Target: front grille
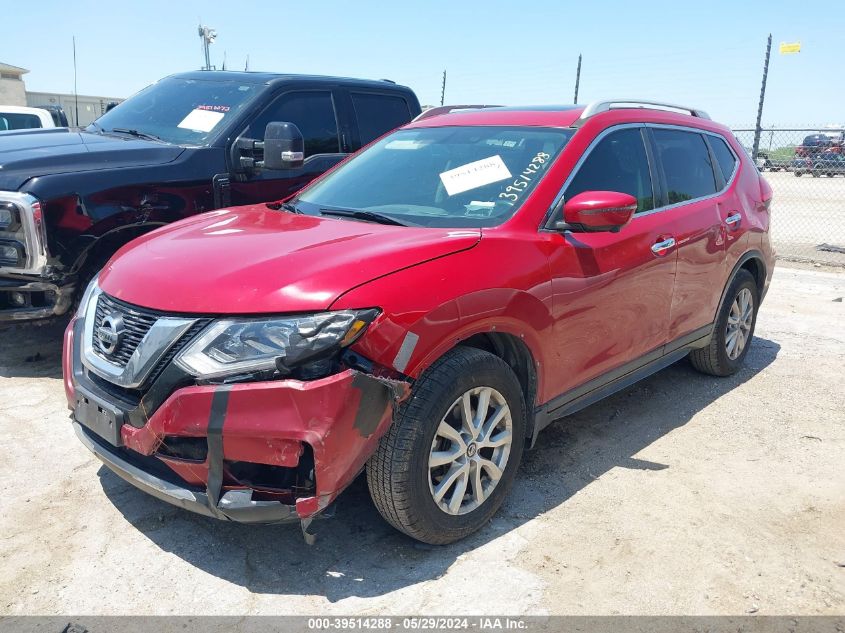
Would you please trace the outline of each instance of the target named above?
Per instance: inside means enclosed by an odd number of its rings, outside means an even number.
[[[213,319],[209,318],[200,318],[182,335],[162,357],[152,372],[148,380],[151,382],[169,365],[179,352],[191,342],[199,332],[203,330]]]
[[[146,335],[159,319],[176,316],[171,314],[129,304],[103,293],[98,298],[94,317],[92,343],[93,352],[96,356],[125,371],[127,363],[139,346]],[[142,384],[135,388],[123,387],[113,382],[106,376],[98,375],[96,370],[86,370],[86,375],[100,389],[130,409],[136,408],[145,394],[177,356],[213,319],[208,317],[188,317],[196,319],[178,339],[159,343],[169,345],[168,349],[143,350],[160,356],[155,365],[144,378]],[[109,315],[122,319],[123,324],[118,346],[112,353],[107,353],[101,341],[97,335],[97,331]],[[150,345],[149,341],[143,345]]]
[[[160,313],[132,306],[102,293],[99,297],[94,322],[94,329],[93,344],[94,350],[100,357],[121,368],[125,366],[148,331],[161,315]],[[111,315],[120,315],[123,320],[123,330],[118,347],[111,353],[106,352],[97,334],[98,329],[102,326],[104,320]]]

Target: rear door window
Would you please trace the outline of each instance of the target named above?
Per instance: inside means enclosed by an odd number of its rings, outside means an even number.
[[[665,178],[669,204],[679,203],[714,194],[717,190],[716,182],[708,148],[700,133],[671,129],[655,128],[652,131]]]
[[[331,91],[302,91],[283,94],[257,117],[250,125],[246,134],[250,138],[263,140],[267,124],[271,122],[292,122],[298,127],[304,137],[306,157],[316,154],[339,153],[340,148],[337,119]]]
[[[402,96],[373,93],[364,93],[350,92],[359,132],[361,146],[365,145],[384,134],[410,121],[412,117],[407,101]]]
[[[708,136],[709,142],[726,183],[730,180],[736,165],[736,158],[729,148],[725,140],[720,137],[714,136]]]
[[[34,114],[18,113],[0,113],[0,131],[26,129],[33,129],[42,127],[40,118]]]
[[[637,199],[637,213],[654,209],[654,198],[648,160],[640,128],[626,128],[608,134],[592,149],[568,186],[564,195],[565,200],[585,191],[613,191],[630,194]]]

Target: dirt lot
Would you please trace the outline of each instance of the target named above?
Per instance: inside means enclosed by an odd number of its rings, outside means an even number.
[[[0,614],[290,614],[315,613],[398,614],[501,613],[518,614],[840,614],[845,612],[845,442],[845,274],[780,268],[762,311],[746,370],[724,380],[697,375],[685,361],[544,431],[537,449],[527,455],[509,502],[485,530],[465,541],[442,549],[417,545],[384,525],[359,482],[341,497],[335,518],[317,524],[318,544],[307,547],[297,527],[253,527],[225,524],[186,513],[142,494],[105,470],[76,440],[68,422],[60,376],[58,328],[0,336],[0,423],[4,452],[0,465]]]

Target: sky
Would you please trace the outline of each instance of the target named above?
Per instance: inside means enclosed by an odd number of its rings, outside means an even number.
[[[447,70],[445,103],[533,104],[572,103],[578,54],[583,55],[579,102],[618,97],[652,99],[702,108],[718,121],[735,126],[753,125],[756,118],[767,36],[772,33],[773,45],[763,117],[763,125],[806,126],[845,123],[845,81],[841,80],[845,51],[839,34],[845,24],[845,0],[709,0],[703,3],[649,0],[551,1],[450,0],[376,2],[372,0],[301,2],[159,0],[108,2],[100,0],[39,0],[38,11],[4,11],[0,61],[29,69],[25,82],[31,91],[73,92],[72,36],[76,36],[79,94],[124,98],[167,74],[201,68],[203,57],[197,26],[201,22],[217,30],[218,40],[210,47],[213,64],[242,71],[248,55],[250,70],[391,79],[414,89],[422,104],[440,104],[442,73]],[[800,54],[778,54],[779,43],[801,41]]]

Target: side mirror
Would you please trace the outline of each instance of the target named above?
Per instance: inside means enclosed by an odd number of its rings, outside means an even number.
[[[276,170],[291,169],[302,166],[304,159],[304,140],[302,134],[296,125],[290,122],[271,122],[266,126],[264,142],[264,158],[262,166],[266,169]]]
[[[565,228],[576,231],[593,232],[600,232],[604,231],[617,232],[630,221],[633,214],[637,208],[637,199],[631,195],[619,192],[609,191],[587,191],[574,196],[564,203],[563,217]]]

